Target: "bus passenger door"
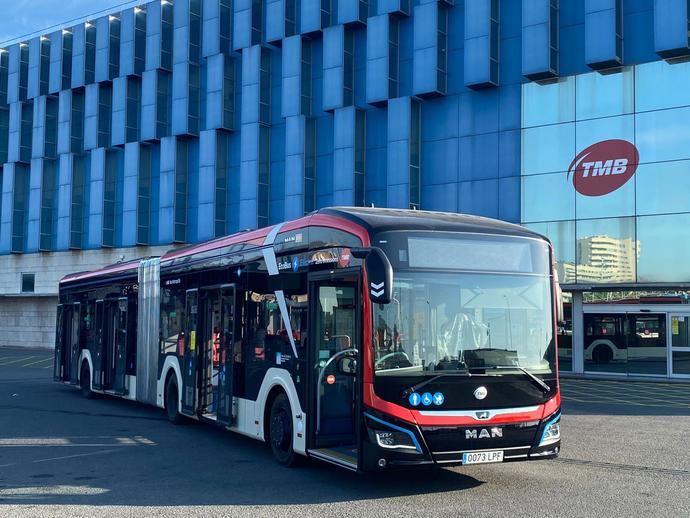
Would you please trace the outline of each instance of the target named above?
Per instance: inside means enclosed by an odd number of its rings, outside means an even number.
[[[117,306],[115,322],[116,327],[115,334],[114,364],[113,391],[120,394],[126,393],[125,383],[128,331],[128,298],[119,298],[117,301]]]
[[[235,337],[235,286],[223,286],[220,291],[221,308],[220,321],[220,348],[218,361],[217,388],[218,401],[217,410],[217,421],[227,425],[232,425],[233,419],[232,392],[234,381],[233,377],[235,353],[234,349]]]
[[[311,283],[310,301],[315,301],[311,307],[310,330],[311,340],[309,352],[313,368],[310,400],[315,402],[311,443],[317,448],[310,452],[356,470],[358,463],[358,435],[359,365],[358,359],[360,350],[359,285],[357,275],[317,280]]]
[[[74,384],[78,384],[80,347],[81,343],[80,339],[81,319],[81,304],[79,303],[72,304],[70,331],[70,347],[69,364],[68,369],[70,382]]]
[[[197,376],[198,352],[197,348],[198,316],[198,302],[199,293],[197,289],[186,291],[185,324],[184,330],[185,336],[185,351],[182,366],[183,391],[182,404],[182,413],[188,415],[195,415],[197,392],[198,387],[197,382]]]
[[[54,370],[54,381],[65,381],[64,370],[66,362],[66,355],[68,348],[67,346],[69,334],[66,327],[67,319],[69,313],[66,306],[59,304],[57,308],[56,329],[55,351]]]
[[[94,389],[101,390],[103,385],[103,354],[104,317],[104,300],[97,300],[95,307],[95,345],[94,354],[92,354],[93,370],[93,379],[92,381]]]

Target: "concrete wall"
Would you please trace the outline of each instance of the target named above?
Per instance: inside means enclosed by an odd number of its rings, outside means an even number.
[[[142,257],[163,255],[170,247],[145,247],[75,251],[44,254],[33,254],[0,256],[0,346],[46,347],[50,348],[54,347],[56,309],[59,280],[67,274],[79,271],[94,270],[119,261]],[[21,273],[35,273],[35,294],[21,294]]]

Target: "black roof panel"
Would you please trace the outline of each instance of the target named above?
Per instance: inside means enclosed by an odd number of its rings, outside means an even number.
[[[454,213],[418,210],[357,207],[331,207],[318,210],[316,213],[333,215],[345,218],[364,226],[373,234],[381,232],[396,230],[448,231],[522,236],[547,240],[545,237],[522,226],[484,217]]]

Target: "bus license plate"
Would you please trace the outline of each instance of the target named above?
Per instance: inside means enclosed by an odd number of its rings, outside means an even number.
[[[478,452],[464,453],[462,461],[463,464],[471,464],[490,463],[503,462],[503,451],[486,451],[484,452]]]

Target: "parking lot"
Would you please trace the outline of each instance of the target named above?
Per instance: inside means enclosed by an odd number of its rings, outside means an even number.
[[[52,352],[0,349],[0,516],[194,516],[220,515],[309,516],[492,516],[512,514],[519,516],[686,516],[690,514],[690,458],[687,451],[690,434],[690,387],[686,385],[563,379],[564,412],[562,457],[557,460],[362,476],[313,462],[292,470],[279,467],[263,444],[201,425],[171,426],[158,409],[109,398],[84,400],[75,389],[52,382]]]

